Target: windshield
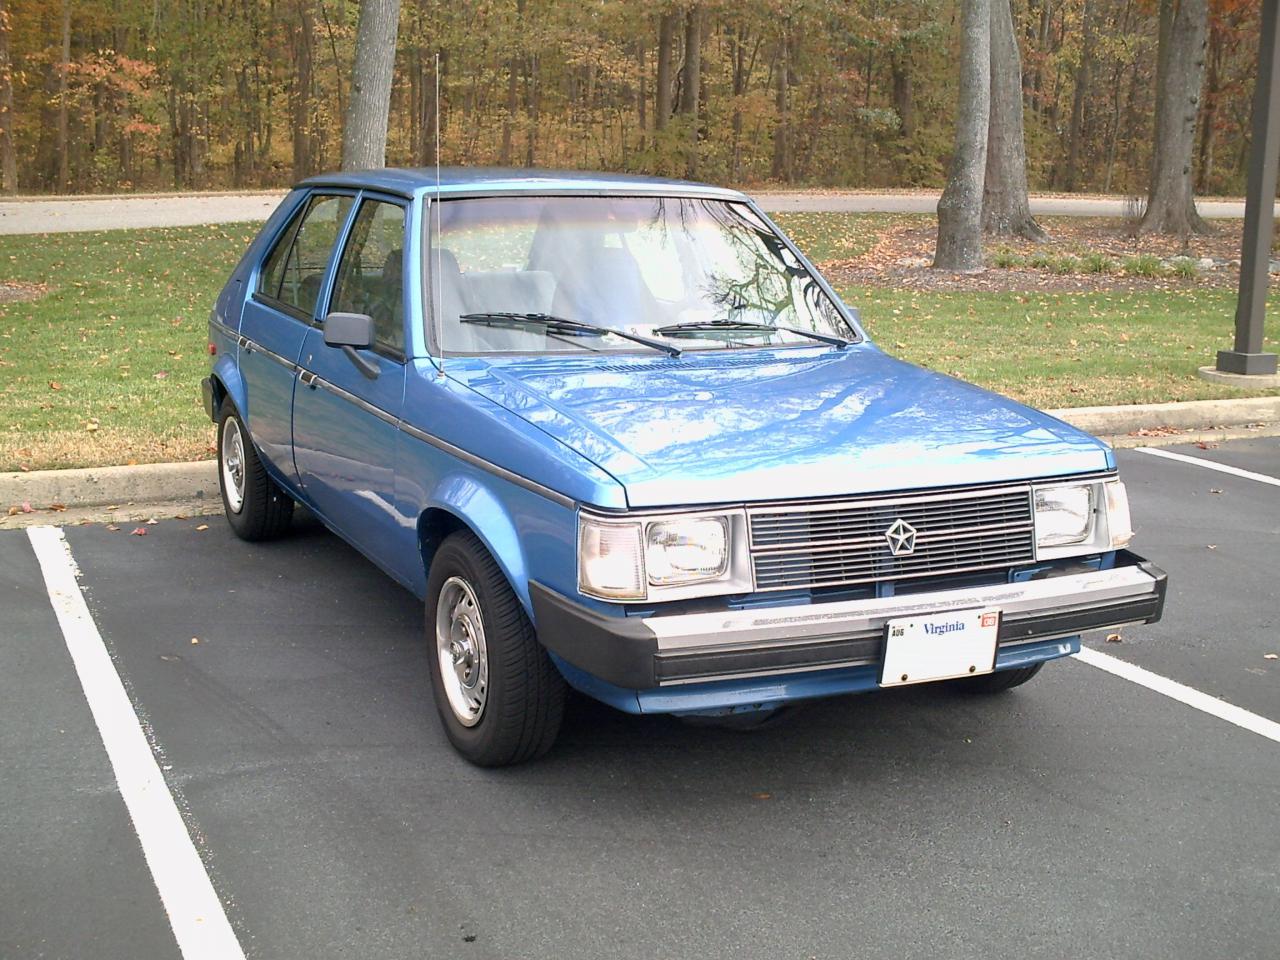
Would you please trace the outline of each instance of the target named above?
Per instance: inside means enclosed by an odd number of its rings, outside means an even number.
[[[436,337],[442,332],[444,349],[452,353],[505,353],[645,350],[637,342],[607,332],[612,329],[666,343],[685,351],[787,345],[822,346],[803,331],[848,341],[857,337],[816,281],[779,237],[744,204],[696,198],[562,197],[503,197],[447,200],[440,203],[438,242],[434,215],[427,276],[433,277],[431,310],[439,310]],[[606,330],[574,330],[547,321],[503,323],[492,314],[538,314]]]

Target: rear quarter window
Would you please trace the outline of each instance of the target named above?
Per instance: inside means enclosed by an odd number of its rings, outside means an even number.
[[[345,222],[353,201],[351,196],[314,195],[307,203],[303,212],[283,232],[264,262],[259,281],[258,293],[309,317],[313,315],[328,264],[340,230]]]

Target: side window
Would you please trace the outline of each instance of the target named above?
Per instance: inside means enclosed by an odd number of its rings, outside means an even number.
[[[290,243],[286,243],[289,231],[268,257],[263,269],[259,290],[263,294],[290,306],[309,316],[313,313],[323,279],[338,233],[346,218],[352,203],[352,197],[316,195],[310,200],[299,227],[294,232]]]
[[[265,261],[260,275],[258,288],[259,292],[273,299],[278,298],[284,271],[284,266],[302,215],[307,204],[303,204],[291,218],[286,227],[281,233]]]
[[[403,276],[405,209],[397,204],[366,199],[360,207],[338,266],[331,311],[367,314],[373,318],[375,326],[375,347],[397,356],[404,356]]]

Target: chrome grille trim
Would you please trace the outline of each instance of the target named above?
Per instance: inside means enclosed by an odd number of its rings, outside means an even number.
[[[762,505],[748,508],[749,546],[756,589],[763,591],[849,585],[1005,568],[1035,561],[1034,528],[1031,482],[1012,485],[913,495],[858,499],[824,503]],[[917,528],[914,553],[894,558],[883,533],[899,518]]]

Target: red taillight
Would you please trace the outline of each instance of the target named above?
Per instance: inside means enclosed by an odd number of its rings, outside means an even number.
[[[217,356],[217,347],[215,343],[209,341],[208,346],[208,352],[210,356]]]

